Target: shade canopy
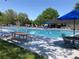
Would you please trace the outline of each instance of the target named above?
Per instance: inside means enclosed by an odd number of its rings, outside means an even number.
[[[79,10],[72,10],[72,11],[63,16],[59,17],[59,20],[71,20],[76,19],[74,20],[79,20]]]
[[[51,24],[62,23],[61,21],[57,20],[48,20],[48,21],[41,23],[44,24]]]
[[[47,21],[42,23],[43,24],[53,24],[53,21],[51,20]]]

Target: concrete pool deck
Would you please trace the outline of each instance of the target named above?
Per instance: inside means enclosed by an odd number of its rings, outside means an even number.
[[[19,46],[25,48],[23,49],[28,49],[34,52],[40,54],[38,55],[43,55],[47,57],[49,59],[74,59],[75,56],[78,56],[79,58],[79,50],[73,49],[67,49],[64,47],[64,43],[62,38],[59,38],[55,39],[57,38],[52,38],[52,39],[40,36],[41,37],[37,36],[33,36],[32,38],[28,38],[27,40],[8,40],[4,38],[4,40],[6,40],[11,43],[13,43]]]

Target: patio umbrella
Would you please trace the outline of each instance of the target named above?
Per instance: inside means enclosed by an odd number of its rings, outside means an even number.
[[[79,10],[72,10],[72,11],[63,16],[58,19],[63,21],[64,20],[73,20],[74,21],[73,26],[74,27],[73,31],[73,35],[75,35],[75,21],[78,20],[79,20]]]

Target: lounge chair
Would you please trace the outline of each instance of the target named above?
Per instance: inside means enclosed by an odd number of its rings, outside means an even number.
[[[75,58],[73,59],[79,59],[79,57],[75,56]]]
[[[66,45],[71,43],[70,39],[71,38],[64,35],[66,34],[62,34],[62,35],[64,42]]]
[[[62,36],[64,40],[65,45],[75,48],[79,48],[79,37],[75,36],[70,37],[72,36],[65,36],[63,33]]]
[[[65,34],[62,34],[62,35],[64,42],[65,46],[68,47],[72,47],[73,49],[74,45],[73,42],[74,38],[69,36],[65,36]]]

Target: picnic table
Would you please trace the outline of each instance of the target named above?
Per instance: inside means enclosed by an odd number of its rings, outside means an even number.
[[[17,38],[23,39],[27,39],[27,34],[22,32],[17,32],[13,33],[13,35],[14,39],[17,35],[19,37]]]

